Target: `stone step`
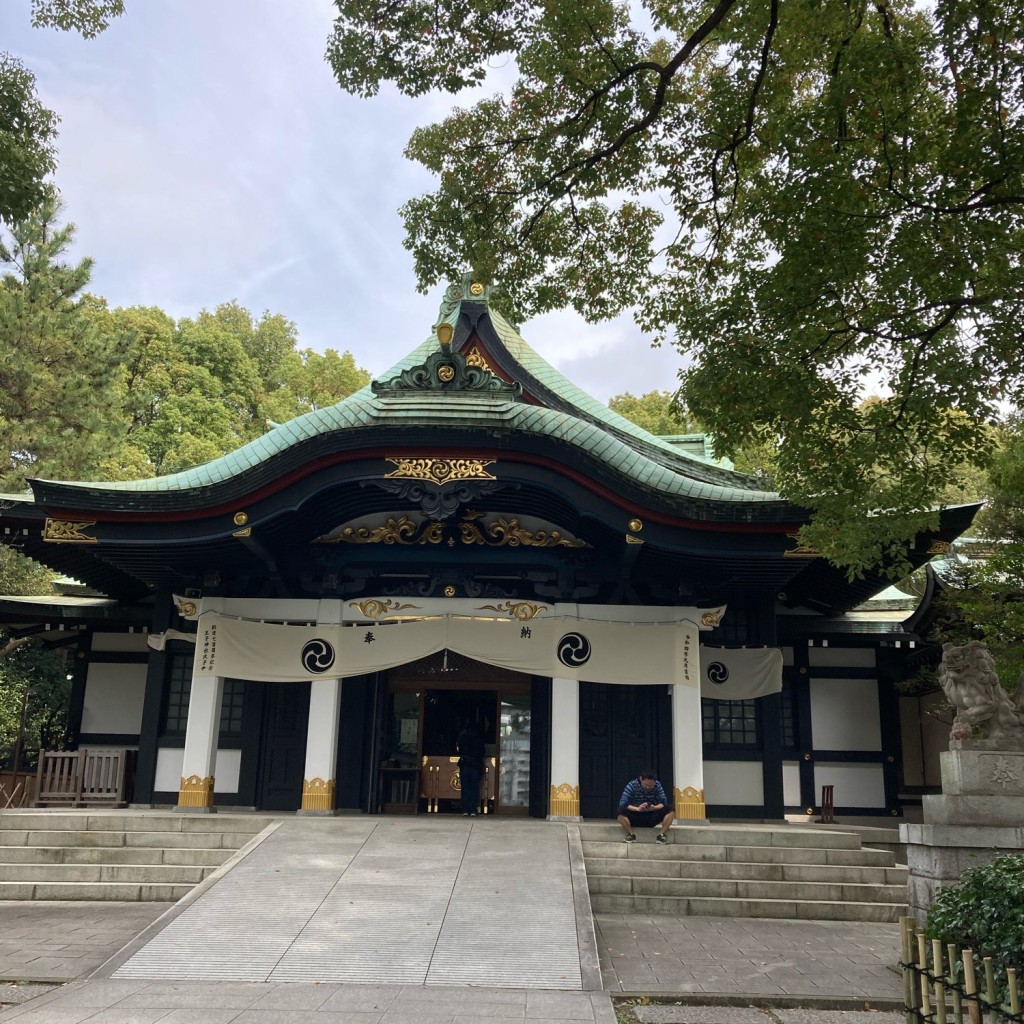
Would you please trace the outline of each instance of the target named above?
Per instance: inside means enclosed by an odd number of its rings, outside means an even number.
[[[39,882],[32,881],[15,882],[0,881],[0,900],[103,901],[138,902],[177,902],[194,888],[194,884],[179,884],[108,882]]]
[[[677,841],[690,845],[739,846],[827,849],[860,849],[861,838],[856,833],[804,828],[797,826],[748,825],[681,825],[677,823],[671,830]],[[579,825],[581,841],[616,841],[622,839],[622,828],[614,823],[583,823]]]
[[[215,867],[141,864],[9,864],[0,862],[0,886],[7,882],[72,883],[98,882],[144,884],[180,884],[194,886],[215,870]]]
[[[80,830],[8,830],[0,830],[0,849],[12,846],[112,847],[116,846],[162,848],[177,848],[238,849],[252,839],[255,833],[243,832],[210,832],[108,831],[92,832]]]
[[[0,832],[7,830],[22,831],[55,830],[60,831],[105,832],[234,833],[257,834],[276,818],[266,815],[227,814],[152,813],[135,811],[98,813],[94,812],[27,809],[11,809],[0,812]]]
[[[786,882],[743,879],[713,879],[697,877],[682,878],[609,876],[591,875],[588,870],[588,886],[592,894],[720,898],[746,901],[851,902],[906,904],[907,892],[905,885],[839,884],[816,882]]]
[[[655,844],[653,831],[650,837],[641,834],[636,844],[623,844],[621,830],[610,840],[583,840],[582,847],[585,859],[596,857],[643,857],[713,862],[739,860],[750,863],[791,863],[887,867],[895,864],[894,854],[888,851],[865,849],[803,848],[769,846],[737,846],[688,843],[689,829],[671,829],[670,844],[664,845]]]
[[[208,866],[213,867],[219,866],[233,854],[233,849],[132,847],[124,846],[106,847],[50,846],[0,846],[0,864],[111,864]]]
[[[588,874],[610,876],[727,879],[744,879],[761,881],[851,883],[893,885],[906,885],[907,871],[905,866],[886,867],[748,862],[742,861],[691,861],[673,858],[587,856],[586,863]]]
[[[750,900],[700,897],[642,896],[603,894],[593,894],[590,899],[594,913],[633,913],[657,915],[740,917],[771,919],[895,922],[907,913],[905,904],[886,903],[764,899]]]

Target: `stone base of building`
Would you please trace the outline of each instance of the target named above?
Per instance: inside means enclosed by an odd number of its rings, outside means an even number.
[[[959,882],[964,872],[972,868],[988,865],[1001,856],[1024,851],[1024,826],[1011,827],[929,824],[904,824],[900,826],[900,838],[906,845],[908,869],[908,903],[912,914],[923,923],[939,889]]]

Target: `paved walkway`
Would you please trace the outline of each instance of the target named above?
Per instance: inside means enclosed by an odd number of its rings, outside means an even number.
[[[902,981],[890,968],[897,958],[897,925],[606,914],[591,918],[574,827],[534,821],[435,819],[357,819],[287,819],[270,830],[231,868],[214,876],[165,914],[166,904],[0,903],[0,1024],[156,1024],[464,1024],[486,1021],[617,1023],[612,994],[718,1005],[619,1005],[620,1020],[664,1024],[828,1024],[842,1020],[897,1021],[896,1014],[833,1013],[827,1007],[894,1009],[902,995]],[[5,987],[3,980],[71,981],[62,988]],[[412,871],[418,883],[396,892],[393,880]],[[574,953],[565,958],[570,920]],[[766,1002],[798,1009],[753,1009]],[[425,898],[423,888],[448,895]]]

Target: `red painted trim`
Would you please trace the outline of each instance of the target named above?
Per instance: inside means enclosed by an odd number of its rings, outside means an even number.
[[[54,518],[68,519],[72,517],[100,522],[182,522],[213,518],[245,510],[296,482],[328,467],[358,461],[388,458],[400,450],[402,456],[487,459],[531,465],[547,469],[571,480],[590,492],[603,498],[630,516],[672,527],[707,532],[750,534],[787,534],[799,529],[800,523],[774,523],[760,524],[709,522],[670,516],[627,501],[619,494],[597,483],[590,477],[555,461],[523,453],[498,449],[490,450],[453,451],[424,446],[391,446],[336,454],[307,463],[267,485],[230,503],[179,512],[116,512],[60,508],[49,513]]]

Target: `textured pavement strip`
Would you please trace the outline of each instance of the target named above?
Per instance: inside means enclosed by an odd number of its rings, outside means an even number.
[[[649,1005],[634,1007],[635,1018],[644,1024],[903,1024],[905,1016],[902,1012],[886,1012],[842,1011],[811,1009],[763,1009],[752,1007]]]
[[[453,983],[580,991],[583,987],[566,826],[533,823],[416,819],[400,822],[308,820],[287,822],[115,970],[111,977],[243,981],[360,981],[380,975],[397,984],[442,985]]]

